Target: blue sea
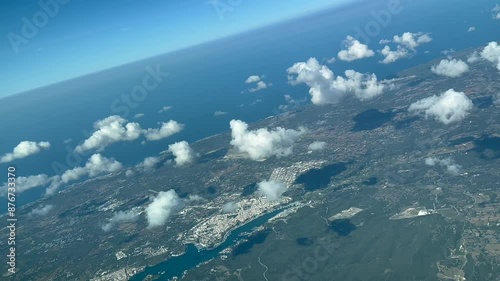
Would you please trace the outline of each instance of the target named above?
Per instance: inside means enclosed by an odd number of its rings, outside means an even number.
[[[250,123],[275,114],[286,94],[298,99],[309,97],[307,88],[303,85],[293,87],[287,83],[286,69],[295,63],[314,57],[326,64],[325,59],[335,57],[347,35],[356,35],[356,28],[362,30],[376,20],[374,13],[387,9],[388,1],[364,0],[353,4],[324,11],[204,44],[117,67],[19,94],[0,99],[0,137],[0,155],[9,152],[22,140],[48,141],[53,145],[49,150],[14,162],[19,176],[42,174],[52,175],[61,174],[63,170],[54,168],[54,163],[59,163],[70,169],[74,165],[85,165],[88,154],[79,159],[66,159],[72,150],[87,137],[95,121],[111,115],[120,115],[130,121],[137,122],[144,128],[158,127],[158,122],[165,122],[172,119],[187,125],[181,133],[160,141],[141,144],[142,139],[114,144],[102,152],[103,156],[112,157],[128,166],[135,165],[146,157],[156,155],[174,142],[184,140],[191,142],[228,130],[230,119],[239,119]],[[488,0],[469,1],[461,0],[401,0],[402,12],[392,15],[386,26],[381,26],[377,35],[361,42],[369,45],[371,49],[378,50],[384,47],[377,42],[407,32],[429,32],[434,41],[421,46],[414,57],[387,65],[379,64],[380,56],[349,63],[339,61],[328,65],[336,75],[342,75],[346,69],[374,73],[381,79],[399,71],[443,56],[441,51],[453,48],[458,51],[466,48],[484,46],[487,42],[499,39],[500,21],[492,20],[490,11],[498,1]],[[140,85],[147,74],[147,67],[169,73],[156,88],[148,92],[144,100],[127,106],[121,101],[123,95],[129,95],[134,87]],[[241,93],[251,87],[243,81],[251,75],[264,75],[264,81],[274,84],[267,89],[252,93]],[[43,195],[44,187],[20,194],[18,198],[21,203],[31,202]],[[226,111],[227,115],[213,117],[214,111]],[[173,106],[169,111],[158,113],[164,106]],[[0,164],[0,171],[7,171],[8,164]],[[144,117],[137,119],[132,118],[137,113],[145,113]],[[472,25],[478,30],[470,33],[466,31]],[[0,182],[6,182],[5,176]]]

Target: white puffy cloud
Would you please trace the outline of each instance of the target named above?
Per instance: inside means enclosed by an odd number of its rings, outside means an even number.
[[[132,170],[128,169],[125,173],[126,178],[127,177],[130,177],[134,175],[134,172]]]
[[[399,45],[398,45],[396,50],[391,50],[391,49],[387,44],[383,49],[378,52],[383,55],[384,59],[380,61],[380,63],[387,64],[393,63],[394,62],[402,58],[405,58],[410,56],[410,52],[405,48]]]
[[[425,159],[425,164],[429,166],[433,166],[438,165],[442,166],[446,168],[447,172],[454,175],[458,175],[460,171],[461,167],[460,165],[454,163],[454,162],[451,158],[441,159],[434,157],[429,157]]]
[[[469,67],[464,61],[455,59],[442,59],[439,64],[431,67],[431,71],[436,74],[453,78],[459,77],[461,76],[469,70]]]
[[[341,98],[347,94],[352,94],[360,100],[366,100],[382,94],[389,86],[383,81],[378,81],[376,74],[365,74],[359,73],[353,70],[349,70],[345,71],[345,78],[340,76],[335,77],[334,73],[326,66],[322,65],[314,58],[310,58],[307,62],[300,62],[296,63],[291,67],[287,69],[289,82],[294,85],[303,83],[310,87],[311,102],[316,105],[325,104],[337,103]]]
[[[255,87],[248,89],[248,92],[253,93],[251,92],[256,92],[267,88],[273,85],[271,84],[273,83],[267,83],[261,79],[265,78],[263,76],[253,75],[249,77],[248,77],[246,81],[244,82],[247,84],[255,84]],[[244,93],[245,93],[245,91],[241,92]]]
[[[332,64],[336,62],[336,58],[334,57],[330,57],[332,58],[327,58],[326,61],[328,64]]]
[[[102,226],[102,230],[106,232],[110,231],[112,228],[119,224],[135,221],[138,217],[138,215],[135,211],[131,210],[129,211],[120,211],[116,213],[111,217],[107,223]]]
[[[287,189],[285,184],[281,182],[275,181],[263,181],[259,183],[258,184],[258,193],[261,195],[265,196],[268,200],[273,201],[279,200],[282,196],[282,195],[286,190]]]
[[[467,30],[467,32],[471,32],[476,31],[476,27],[472,26],[468,28],[470,29]]]
[[[136,168],[143,171],[147,171],[151,170],[160,162],[160,158],[158,157],[147,157],[140,163],[136,165]],[[127,176],[127,173],[129,170],[126,173]]]
[[[408,111],[412,111],[425,114],[425,117],[432,117],[446,125],[451,123],[460,121],[468,115],[473,106],[472,101],[462,92],[457,92],[451,89],[439,96],[434,95],[411,104]]]
[[[172,110],[172,106],[164,106],[163,108],[158,111],[158,113],[162,113],[170,110],[171,108]]]
[[[0,157],[0,163],[5,163],[10,162],[14,160],[23,158],[39,153],[40,151],[49,149],[51,145],[49,142],[41,142],[25,141],[21,141],[13,150],[11,153],[7,153]]]
[[[473,63],[477,62],[481,60],[481,58],[477,51],[475,51],[468,57],[467,62],[469,63]]]
[[[174,189],[172,189],[166,192],[161,191],[145,209],[146,215],[148,222],[148,228],[158,227],[164,225],[172,213],[176,211],[182,204],[182,200],[178,196]]]
[[[143,113],[137,113],[139,114],[135,114],[134,117],[136,119],[140,118],[146,115]]]
[[[351,62],[349,61],[352,61],[357,60],[374,56],[375,55],[374,51],[369,49],[367,45],[361,43],[357,40],[351,36],[347,36],[346,40],[345,41],[345,47],[348,49],[342,50],[337,55],[340,60]]]
[[[499,4],[495,4],[497,5],[492,9],[493,15],[493,19],[500,20],[500,6]]]
[[[233,212],[237,210],[239,206],[237,202],[231,201],[226,203],[225,203],[222,209],[223,212],[225,213],[229,213]]]
[[[496,42],[492,41],[484,48],[480,54],[481,58],[486,60],[494,64],[499,71],[500,71],[500,45]]]
[[[215,111],[213,115],[216,117],[219,116],[227,115],[228,113],[229,112],[219,111]]]
[[[261,81],[261,77],[258,75],[251,75],[253,76],[248,77],[246,81],[244,82],[248,84],[252,83],[255,83]]]
[[[325,149],[327,144],[326,142],[319,141],[315,141],[308,146],[308,150],[313,151],[317,151]]]
[[[196,156],[196,154],[190,146],[187,141],[182,141],[169,145],[169,146],[168,150],[175,156],[174,160],[177,166],[181,166],[192,163],[194,160]]]
[[[387,64],[392,63],[402,58],[406,58],[415,53],[417,48],[422,44],[427,43],[432,41],[432,38],[427,34],[420,32],[416,33],[406,32],[401,35],[402,36],[396,35],[393,37],[392,42],[398,44],[396,50],[392,50],[387,44],[382,50],[377,51],[384,56],[384,59],[380,61],[380,63]],[[382,44],[386,44],[391,42],[391,40],[382,40],[378,43]]]
[[[76,147],[75,151],[79,153],[90,150],[94,150],[101,151],[108,146],[114,143],[122,141],[132,141],[138,138],[141,134],[141,126],[137,123],[127,123],[127,120],[117,115],[113,115],[94,123],[94,128],[95,130],[92,135],[81,144]]]
[[[245,122],[238,120],[231,120],[230,124],[232,139],[230,143],[233,146],[241,152],[245,153],[247,157],[253,160],[261,160],[273,156],[289,156],[293,151],[293,143],[306,131],[303,127],[299,131],[291,129],[285,129],[280,127],[270,130],[262,128],[257,130],[249,131],[248,126]]]
[[[54,207],[54,206],[49,204],[44,206],[43,206],[33,209],[29,214],[29,216],[44,216],[48,214]]]
[[[402,36],[395,35],[393,38],[393,42],[401,45],[411,50],[414,50],[422,44],[431,42],[432,38],[426,33],[419,32],[417,33],[406,32],[401,35]]]
[[[123,167],[121,163],[111,158],[104,157],[100,154],[95,154],[90,157],[85,166],[81,167],[76,167],[72,169],[65,171],[61,177],[62,183],[67,183],[71,181],[77,180],[82,177],[85,176],[92,178],[102,174],[115,172],[119,170]]]
[[[143,130],[142,131],[144,134],[147,140],[152,141],[160,140],[166,138],[183,130],[184,126],[183,124],[179,124],[177,121],[171,120],[170,121],[162,123],[160,128],[156,129],[157,128],[151,128]]]
[[[51,178],[49,177],[45,174],[41,174],[37,175],[31,175],[26,177],[22,176],[17,177],[16,179],[16,183],[15,187],[16,189],[16,193],[21,193],[27,190],[38,187],[47,185],[51,182]],[[4,183],[0,188],[0,194],[4,197],[7,193],[8,189],[8,183]]]

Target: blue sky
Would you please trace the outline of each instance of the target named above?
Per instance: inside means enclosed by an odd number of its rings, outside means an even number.
[[[206,0],[112,0],[108,1],[84,0],[41,0],[54,12],[50,16],[37,1],[19,0],[0,1],[0,31],[3,36],[0,45],[0,82],[2,86],[0,97],[6,96],[133,61],[263,26],[332,6],[339,5],[353,0],[216,0],[211,2]],[[36,30],[22,30],[25,25],[23,18],[31,24],[37,23]]]

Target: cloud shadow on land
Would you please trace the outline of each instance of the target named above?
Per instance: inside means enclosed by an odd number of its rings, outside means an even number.
[[[249,253],[250,251],[253,247],[255,245],[264,243],[271,231],[270,229],[265,229],[265,230],[257,232],[258,233],[253,234],[245,241],[241,243],[236,246],[232,253],[234,257],[238,257],[237,256]]]
[[[356,122],[351,131],[356,132],[362,131],[373,130],[381,127],[395,117],[395,113],[391,111],[383,112],[377,109],[369,109],[360,113],[353,117],[353,121]]]
[[[347,236],[357,228],[349,219],[339,219],[329,222],[329,229],[333,231],[338,234],[338,235],[343,237]]]
[[[331,164],[322,168],[312,169],[298,176],[295,183],[304,185],[306,191],[312,191],[328,187],[329,183],[331,182],[331,178],[342,173],[348,169],[345,163],[337,163],[335,164]]]

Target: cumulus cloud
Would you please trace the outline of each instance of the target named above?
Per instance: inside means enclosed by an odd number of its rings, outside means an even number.
[[[76,152],[81,153],[90,150],[94,150],[101,151],[108,146],[114,143],[122,141],[132,141],[138,138],[141,134],[141,126],[137,123],[127,123],[127,120],[117,115],[113,115],[94,123],[94,128],[95,130],[91,136],[82,143],[84,144],[78,145],[75,149]]]
[[[461,167],[460,165],[454,163],[454,162],[451,158],[441,159],[434,157],[429,157],[425,159],[425,164],[429,166],[433,166],[438,165],[442,166],[446,168],[447,172],[454,175],[458,175],[460,171]]]
[[[255,83],[261,81],[261,77],[258,75],[251,75],[253,76],[248,77],[246,81],[244,82],[248,84],[252,83]]]
[[[406,32],[401,35],[402,36],[395,35],[393,38],[393,42],[401,45],[411,50],[414,50],[422,44],[431,42],[432,38],[426,33],[419,32],[417,33]]]
[[[239,206],[238,203],[234,202],[235,201],[232,201],[225,203],[222,209],[223,212],[225,213],[229,213],[233,212],[237,210]]]
[[[310,58],[307,62],[300,62],[296,63],[291,67],[287,69],[289,82],[294,85],[303,83],[310,87],[309,91],[312,103],[318,105],[336,103],[344,96],[348,94],[352,94],[360,100],[367,100],[379,95],[390,87],[385,81],[378,81],[376,74],[365,74],[359,73],[353,70],[349,70],[345,71],[345,78],[341,76],[335,77],[334,73],[326,66],[322,65],[314,58]]]
[[[175,156],[174,160],[176,164],[176,166],[181,166],[192,163],[196,157],[196,153],[194,151],[186,141],[182,141],[169,145],[169,146],[168,150]]]
[[[282,195],[286,190],[287,189],[285,184],[281,182],[275,181],[263,181],[259,183],[258,184],[258,193],[261,195],[265,196],[268,200],[273,201],[279,200],[282,196]]]
[[[161,191],[145,209],[146,215],[148,222],[148,228],[158,227],[164,225],[172,213],[179,209],[182,205],[182,200],[178,196],[174,189],[172,189],[167,192]]]
[[[51,181],[51,178],[49,177],[45,174],[40,174],[38,175],[31,175],[26,177],[22,176],[17,177],[16,180],[16,193],[21,193],[27,190],[34,188],[48,185]],[[3,197],[7,194],[8,188],[8,183],[4,183],[0,188],[0,193]]]
[[[170,121],[162,123],[160,128],[156,129],[151,128],[143,130],[142,131],[144,134],[147,140],[152,141],[160,140],[166,138],[183,130],[184,126],[183,124],[179,124],[177,121],[171,120]]]
[[[216,117],[219,116],[227,115],[228,113],[229,112],[219,111],[215,111],[213,115]]]
[[[409,111],[412,111],[425,114],[425,117],[432,117],[446,125],[455,122],[463,120],[469,113],[473,106],[472,101],[462,92],[457,92],[451,89],[439,96],[435,95],[431,97],[425,98],[410,105]]]
[[[496,4],[496,6],[492,9],[493,15],[493,19],[500,20],[500,5]]]
[[[136,165],[136,168],[143,171],[148,171],[154,169],[159,162],[160,162],[160,158],[158,157],[147,157],[140,163]],[[127,170],[126,174],[128,172]]]
[[[402,58],[406,58],[415,53],[417,48],[422,44],[427,43],[432,41],[432,38],[427,34],[420,32],[416,33],[406,32],[401,35],[395,35],[392,40],[382,40],[378,43],[382,44],[386,44],[392,42],[398,44],[396,50],[392,50],[387,44],[382,50],[377,51],[384,56],[384,59],[380,61],[380,63],[387,64],[392,63]]]
[[[231,120],[230,124],[232,139],[230,144],[239,151],[246,154],[247,157],[253,160],[261,160],[273,156],[281,157],[290,155],[293,151],[293,145],[298,138],[306,131],[303,127],[300,130],[286,129],[278,127],[273,130],[270,130],[263,128],[251,131],[248,130],[248,124],[239,120]]]
[[[469,70],[469,67],[464,61],[455,59],[442,59],[439,64],[431,67],[431,71],[436,74],[453,78],[459,77],[461,76]]]
[[[134,117],[136,119],[140,118],[146,115],[143,113],[137,113],[139,114],[135,114]]]
[[[332,58],[327,58],[326,61],[328,64],[334,64],[332,63],[336,62],[336,58],[334,57],[330,57]]]
[[[131,210],[129,211],[121,211],[116,213],[111,217],[107,223],[102,226],[102,230],[106,232],[110,231],[113,228],[117,225],[124,223],[131,222],[135,221],[138,217],[138,215],[135,211]]]
[[[85,166],[81,167],[76,167],[72,169],[65,171],[61,177],[61,181],[64,183],[67,183],[71,181],[77,180],[82,177],[85,176],[92,178],[102,174],[111,173],[115,172],[119,170],[123,167],[121,163],[111,158],[104,157],[100,154],[95,154],[90,157]]]
[[[467,32],[471,32],[476,31],[476,27],[472,26],[468,28],[470,29],[467,30]]]
[[[127,177],[130,177],[134,175],[134,172],[132,170],[128,169],[125,173],[126,178]]]
[[[393,63],[394,62],[402,58],[404,58],[409,57],[410,53],[407,49],[400,46],[399,47],[398,45],[396,50],[391,50],[391,49],[387,44],[383,49],[378,52],[383,55],[384,59],[380,61],[380,63],[387,64]]]
[[[375,55],[374,51],[370,50],[367,45],[361,43],[357,40],[351,36],[347,36],[346,40],[344,41],[345,47],[348,49],[342,50],[338,53],[338,58],[341,60],[350,62],[351,61],[357,60],[374,56]]]
[[[325,149],[327,144],[326,142],[319,141],[315,141],[308,146],[308,150],[313,151],[317,151]]]
[[[263,76],[253,75],[249,77],[248,77],[245,82],[247,84],[255,84],[255,87],[248,89],[248,92],[253,93],[251,92],[256,92],[261,90],[266,89],[271,86],[272,86],[272,83],[267,83],[261,79],[265,78]],[[245,93],[245,91],[241,92],[244,93]]]
[[[158,113],[162,113],[170,110],[171,108],[172,110],[172,106],[164,106],[163,108],[158,111]]]
[[[481,58],[477,51],[475,51],[468,57],[467,62],[469,63],[473,63],[477,62],[481,60]]]
[[[46,150],[50,148],[50,143],[45,141],[41,142],[25,141],[21,141],[13,150],[11,153],[7,153],[0,157],[0,163],[5,163],[10,162],[16,159],[21,159],[38,153],[43,150]]]
[[[500,71],[500,45],[496,42],[492,41],[483,49],[480,55],[482,59],[486,60],[494,64],[499,71]]]
[[[48,214],[54,207],[54,206],[49,204],[44,206],[43,206],[33,209],[29,214],[29,216],[44,216]]]

